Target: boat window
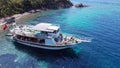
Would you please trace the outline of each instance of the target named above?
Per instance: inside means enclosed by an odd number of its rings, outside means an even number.
[[[22,37],[19,35],[15,36],[19,39]]]
[[[54,39],[56,43],[57,42],[60,40],[57,38]]]
[[[36,38],[31,38],[32,43],[33,42],[37,42],[39,40]]]
[[[60,29],[56,30],[52,33],[56,33],[55,34],[59,32],[59,30]]]
[[[47,35],[48,35],[48,32],[41,31],[43,32],[40,33]]]
[[[57,33],[56,29],[53,33],[57,34],[55,33]]]
[[[58,33],[59,32],[59,28],[56,32]]]
[[[36,38],[26,37],[18,35],[17,34],[17,38],[21,40],[33,42],[38,42],[38,39]]]
[[[45,43],[45,39],[39,39],[39,43],[45,44],[43,43]]]

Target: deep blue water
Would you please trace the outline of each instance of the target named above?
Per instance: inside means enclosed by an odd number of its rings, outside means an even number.
[[[1,34],[0,41],[0,67],[3,68],[120,68],[120,0],[111,0],[107,1],[103,0],[72,0],[72,2],[77,3],[81,2],[85,4],[87,4],[91,7],[82,8],[78,8],[72,7],[67,9],[51,10],[46,11],[41,13],[36,13],[35,17],[32,17],[28,20],[21,21],[21,23],[29,24],[34,25],[39,23],[40,22],[48,22],[53,23],[60,24],[62,29],[62,32],[79,36],[79,37],[92,38],[92,41],[88,43],[84,43],[78,44],[78,46],[74,48],[70,49],[63,50],[59,51],[52,51],[39,49],[25,46],[21,46],[21,44],[14,43],[8,38]]]

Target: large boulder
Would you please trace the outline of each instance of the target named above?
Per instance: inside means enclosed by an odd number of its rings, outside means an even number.
[[[81,3],[79,4],[75,4],[74,6],[78,8],[83,7],[88,7],[88,6]]]

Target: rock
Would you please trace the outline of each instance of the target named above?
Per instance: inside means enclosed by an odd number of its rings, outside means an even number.
[[[8,24],[15,22],[15,17],[10,17],[4,21],[7,23]]]
[[[78,8],[83,7],[89,7],[86,5],[84,5],[82,3],[74,5],[74,6]]]

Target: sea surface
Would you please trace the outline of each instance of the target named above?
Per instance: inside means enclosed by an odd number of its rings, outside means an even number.
[[[0,68],[120,68],[120,0],[72,0],[75,4],[79,3],[83,3],[89,5],[89,7],[83,8],[77,8],[73,7],[65,9],[54,10],[50,10],[43,12],[37,13],[32,17],[26,20],[21,20],[21,23],[25,24],[34,25],[35,25],[41,22],[47,22],[55,24],[60,24],[61,26],[61,31],[64,33],[71,34],[77,36],[81,38],[88,38],[92,39],[91,42],[86,42],[78,44],[77,45],[76,47],[69,49],[62,50],[58,51],[52,51],[35,48],[30,47],[15,43],[9,38],[4,35],[7,32],[3,32],[0,36]]]

